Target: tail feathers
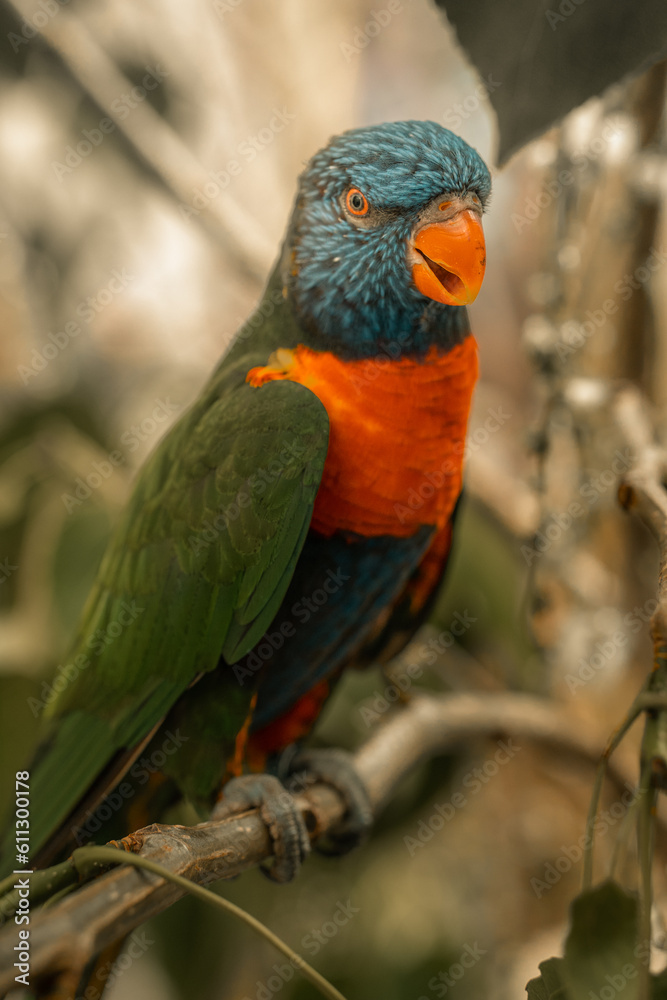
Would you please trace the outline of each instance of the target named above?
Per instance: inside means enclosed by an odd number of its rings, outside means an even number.
[[[160,723],[158,723],[150,733],[139,743],[130,749],[118,751],[78,801],[63,823],[32,858],[33,867],[40,868],[53,863],[57,856],[66,850],[71,850],[89,840],[91,835],[86,829],[86,821],[114,789],[151,740]],[[149,818],[138,825],[147,825]]]
[[[58,728],[41,745],[29,771],[31,811],[30,821],[30,859],[33,864],[39,852],[53,832],[61,826],[83,794],[115,753],[110,727],[101,720],[81,712],[75,712],[59,722]],[[14,828],[11,824],[2,849],[0,874],[14,869]]]
[[[93,1000],[102,1000],[106,987],[114,979],[114,966],[125,945],[127,938],[113,943],[97,955],[90,957],[83,967],[68,968],[59,972],[56,976],[35,984],[33,996],[38,1000],[76,1000],[83,997]]]
[[[83,971],[77,988],[76,997],[90,997],[96,1000],[101,1000],[107,985],[114,980],[114,966],[126,944],[127,936],[113,943],[106,948],[98,955],[93,957],[86,966]]]
[[[81,709],[76,709],[53,721],[51,731],[39,748],[29,769],[30,777],[30,859],[33,866],[44,866],[59,851],[74,841],[78,818],[97,804],[113,789],[151,738],[167,712],[185,687],[184,682],[163,681],[149,683],[143,700],[118,712],[108,720]],[[0,877],[14,869],[15,828],[11,823],[0,852]]]

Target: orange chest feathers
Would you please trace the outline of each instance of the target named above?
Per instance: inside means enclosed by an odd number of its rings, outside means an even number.
[[[420,362],[407,358],[342,361],[330,352],[316,352],[300,344],[294,351],[278,350],[265,366],[252,369],[246,379],[254,387],[279,378],[296,381],[313,391],[325,406],[330,420],[330,440],[322,482],[316,499],[311,527],[327,537],[339,530],[368,536],[389,535],[406,537],[423,525],[445,526],[461,489],[466,428],[478,369],[476,341],[470,336],[444,354],[433,348]]]

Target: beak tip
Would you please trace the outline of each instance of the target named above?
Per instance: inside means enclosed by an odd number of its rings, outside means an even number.
[[[416,235],[412,246],[422,259],[413,265],[413,280],[418,290],[426,296],[446,304],[461,306],[469,304],[477,297],[484,278],[486,261],[486,247],[481,223],[477,215],[471,211],[466,211],[445,222],[436,222],[422,228]]]

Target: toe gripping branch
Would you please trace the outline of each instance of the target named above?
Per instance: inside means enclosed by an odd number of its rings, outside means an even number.
[[[373,812],[368,793],[354,766],[352,756],[343,750],[318,749],[298,751],[292,749],[279,760],[279,772],[284,781],[272,774],[247,775],[232,779],[225,785],[222,797],[214,809],[212,818],[216,820],[227,819],[257,808],[273,842],[274,860],[270,867],[261,866],[261,870],[273,881],[284,883],[294,880],[311,849],[310,833],[296,800],[297,796],[319,782],[328,784],[339,792],[346,804],[346,813],[340,824],[317,842],[316,848],[320,853],[337,856],[346,853],[367,839],[373,820]]]
[[[346,853],[363,843],[368,837],[373,821],[373,811],[368,792],[354,765],[352,755],[341,749],[308,749],[296,751],[289,762],[287,786],[293,793],[305,790],[318,782],[330,785],[339,792],[346,804],[346,812],[342,822],[315,843],[317,852],[331,856],[338,856]]]
[[[310,852],[310,837],[304,820],[294,798],[277,777],[268,774],[242,776],[231,780],[224,787],[223,796],[213,810],[212,819],[219,820],[233,817],[255,808],[259,809],[260,816],[266,826],[273,844],[274,860],[270,867],[260,866],[265,875],[275,882],[284,883],[294,880],[303,862]]]

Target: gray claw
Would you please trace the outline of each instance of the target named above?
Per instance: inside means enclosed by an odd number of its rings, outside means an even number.
[[[346,853],[366,840],[373,823],[374,815],[368,792],[355,767],[351,754],[341,749],[307,749],[299,751],[289,762],[290,777],[287,786],[294,792],[320,781],[330,785],[340,792],[347,804],[347,812],[342,822],[326,835],[326,843],[318,843],[315,848],[322,854],[337,855]]]
[[[293,796],[275,776],[266,774],[240,776],[231,780],[224,786],[222,797],[213,810],[212,818],[217,820],[231,817],[255,808],[259,809],[260,815],[268,829],[273,845],[275,860],[270,867],[260,866],[263,873],[272,880],[279,883],[291,882],[298,873],[303,862],[310,852],[310,840],[301,812],[296,806]]]

